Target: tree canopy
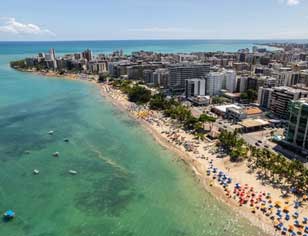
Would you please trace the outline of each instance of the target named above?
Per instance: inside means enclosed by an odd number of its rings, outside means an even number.
[[[241,93],[240,99],[241,98],[243,100],[245,100],[251,103],[251,102],[255,102],[257,98],[258,94],[257,96],[257,91],[252,89],[248,89],[247,92],[245,92]]]

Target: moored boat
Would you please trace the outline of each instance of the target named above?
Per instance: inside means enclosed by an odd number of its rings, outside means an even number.
[[[79,173],[77,171],[73,170],[69,170],[69,174],[73,175],[77,175]]]
[[[53,155],[55,157],[59,157],[60,153],[58,152],[54,152]]]
[[[15,212],[11,210],[7,210],[3,215],[4,219],[6,220],[10,220],[14,218],[15,216]]]

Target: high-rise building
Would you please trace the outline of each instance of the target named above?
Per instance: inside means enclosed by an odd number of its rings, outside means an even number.
[[[45,55],[45,60],[46,66],[48,69],[52,69],[53,70],[57,69],[57,63],[56,58],[55,51],[52,47],[49,51],[49,52],[50,53]]]
[[[291,86],[295,84],[292,84],[292,77],[293,73],[291,68],[286,67],[282,67],[278,69],[280,70],[279,71],[273,72],[273,78],[274,76],[277,80],[277,86]]]
[[[206,94],[206,82],[205,78],[201,79],[192,79],[186,80],[185,93],[185,94],[187,98],[190,97],[201,96],[205,96]]]
[[[168,67],[169,71],[169,86],[170,90],[174,93],[180,93],[184,92],[185,88],[185,81],[190,79],[197,78],[201,78],[205,76],[209,73],[210,69],[210,64],[204,64],[179,64],[171,65]]]
[[[247,76],[242,76],[240,77],[239,78],[239,92],[241,93],[246,91],[247,90],[247,86],[248,78]]]
[[[294,101],[290,101],[289,106],[289,123],[287,131],[286,140],[289,142],[301,147],[301,148],[308,149],[308,100],[306,99],[299,99],[301,100]]]
[[[206,81],[206,85],[207,95],[212,96],[214,96],[219,95],[221,90],[222,90],[224,81],[225,79],[225,74],[222,72],[212,72],[208,74]]]
[[[228,70],[226,71],[225,72],[226,89],[227,90],[232,93],[235,92],[237,83],[236,72],[232,70]]]
[[[308,97],[308,90],[289,88],[291,87],[275,87],[272,92],[271,95],[270,107],[269,107],[272,113],[280,118],[284,119],[288,119],[288,105],[290,101]]]
[[[272,88],[268,88],[260,87],[258,91],[258,103],[262,108],[269,109],[270,107],[271,97],[271,93],[272,95],[273,90]]]
[[[154,86],[159,86],[165,88],[169,87],[168,86],[169,76],[169,70],[164,68],[159,68],[161,69],[156,69],[153,74],[153,78]]]
[[[88,62],[92,60],[92,51],[89,49],[85,50],[83,53],[82,51],[82,56],[85,60],[86,58]]]
[[[154,84],[153,77],[153,70],[149,69],[145,69],[143,72],[143,79],[146,84]]]
[[[56,59],[55,51],[52,47],[50,50],[50,56],[51,60],[55,61]]]

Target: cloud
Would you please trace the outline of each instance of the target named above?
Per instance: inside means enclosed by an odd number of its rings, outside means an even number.
[[[295,6],[301,3],[303,1],[301,0],[279,0],[283,3],[284,3],[289,6]]]
[[[132,28],[127,30],[130,32],[140,32],[157,33],[205,33],[210,31],[206,31],[198,29],[181,28],[173,27],[149,27],[147,28]]]
[[[16,21],[16,19],[11,17],[0,17],[0,33],[6,33],[16,35],[27,35],[52,36],[56,36],[56,34],[48,29],[44,29],[37,25],[30,23],[24,23]]]
[[[300,2],[300,0],[287,0],[287,5],[293,6],[294,5],[298,5]]]

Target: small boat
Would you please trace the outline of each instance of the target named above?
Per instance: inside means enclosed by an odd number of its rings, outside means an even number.
[[[34,168],[33,173],[35,175],[37,175],[41,172],[39,170],[35,169]]]
[[[54,134],[54,130],[53,132],[52,130],[48,132],[49,135],[53,135]]]
[[[79,173],[77,171],[73,170],[69,170],[69,174],[73,175],[77,175]]]
[[[54,152],[56,153],[53,153],[54,158],[55,157],[59,157],[60,153],[58,152]]]
[[[63,142],[69,142],[69,139],[67,138],[63,140],[65,141]]]
[[[11,210],[7,210],[3,215],[4,219],[6,220],[10,220],[14,218],[15,216],[15,212]]]

